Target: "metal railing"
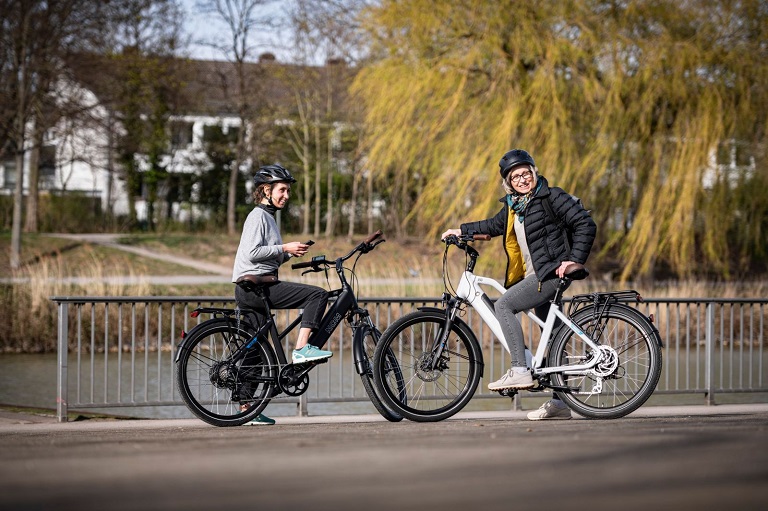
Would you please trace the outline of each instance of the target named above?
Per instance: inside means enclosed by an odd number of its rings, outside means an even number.
[[[193,319],[189,314],[197,306],[234,306],[233,299],[218,297],[52,297],[58,308],[57,418],[66,422],[69,409],[123,409],[133,407],[184,407],[174,383],[174,360],[182,332],[209,318],[203,315]],[[652,314],[663,341],[663,371],[655,394],[701,394],[707,404],[714,404],[717,393],[768,392],[764,366],[768,360],[767,299],[755,300],[718,299],[648,299],[634,306],[646,314]],[[298,414],[307,414],[309,405],[366,403],[368,399],[353,366],[351,350],[351,329],[342,323],[330,341],[335,355],[329,362],[314,369],[309,390],[298,398],[278,398],[272,402],[296,405]],[[483,345],[485,366],[484,381],[494,381],[508,368],[509,356],[475,312],[469,308],[465,319]],[[422,306],[440,306],[438,298],[395,299],[360,299],[361,305],[368,308],[375,323],[382,331],[397,318]],[[523,325],[530,343],[538,345],[539,329],[523,315]],[[276,311],[279,326],[286,325],[299,313],[294,310]],[[474,398],[499,398],[481,384]]]

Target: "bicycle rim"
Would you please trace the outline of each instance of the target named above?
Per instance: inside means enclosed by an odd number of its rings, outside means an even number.
[[[382,335],[374,359],[374,375],[377,388],[389,407],[411,420],[421,422],[439,421],[448,418],[462,409],[475,393],[480,377],[481,356],[475,340],[458,325],[454,323],[441,357],[433,363],[432,348],[443,332],[445,320],[444,313],[416,312],[399,319]],[[400,375],[391,370],[393,357],[400,369]]]
[[[244,424],[259,414],[268,404],[273,392],[276,373],[275,358],[270,346],[257,341],[242,359],[233,362],[231,356],[242,346],[251,341],[253,333],[222,321],[203,330],[182,344],[180,360],[177,364],[177,382],[181,397],[193,413],[203,421],[216,426],[235,426]]]
[[[639,312],[625,305],[617,304],[608,307],[598,321],[593,316],[592,307],[577,312],[573,319],[580,328],[600,345],[611,347],[618,358],[615,370],[601,380],[602,389],[597,389],[597,377],[588,375],[566,375],[558,373],[552,375],[553,385],[569,387],[570,391],[558,392],[559,397],[573,410],[584,417],[609,419],[623,417],[640,407],[652,394],[660,377],[662,362],[661,351],[653,328]],[[548,362],[550,367],[582,364],[591,357],[590,349],[576,334],[564,327],[552,348]]]
[[[365,358],[364,363],[366,370],[360,375],[362,383],[367,395],[378,412],[386,419],[391,422],[398,422],[402,420],[403,416],[392,410],[384,403],[375,388],[373,380],[373,373],[372,362],[377,342],[372,331],[368,331],[363,338],[363,345]],[[389,364],[388,372],[394,372],[395,381],[399,383],[400,392],[404,397],[404,385],[401,371],[393,354],[390,353],[386,356]]]

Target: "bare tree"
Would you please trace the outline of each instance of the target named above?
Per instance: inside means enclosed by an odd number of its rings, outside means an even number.
[[[28,130],[32,124],[39,135],[46,127],[42,125],[42,116],[38,115],[53,83],[52,78],[62,69],[68,55],[86,48],[97,45],[106,26],[109,10],[106,4],[84,0],[62,0],[55,2],[20,0],[3,0],[0,4],[0,17],[2,24],[0,35],[0,73],[4,92],[8,91],[0,109],[0,133],[9,145],[0,149],[3,152],[11,151],[14,155],[16,179],[14,200],[10,262],[13,269],[20,266],[22,216],[25,153],[29,148],[29,141],[40,137],[31,137]]]
[[[268,8],[275,4],[275,0],[207,0],[198,2],[198,8],[203,12],[215,15],[223,22],[227,30],[229,39],[226,43],[219,40],[205,42],[209,45],[219,50],[234,67],[236,86],[233,97],[241,124],[236,143],[236,157],[231,165],[228,192],[227,213],[227,232],[233,234],[237,232],[236,219],[237,185],[241,169],[247,166],[248,142],[247,129],[254,112],[253,96],[257,95],[259,82],[249,73],[258,72],[258,68],[248,63],[255,61],[256,53],[254,34],[257,29],[269,29],[275,26],[276,11]]]
[[[313,91],[306,96],[314,99],[314,136],[316,156],[314,182],[314,233],[319,236],[322,213],[321,198],[322,171],[326,170],[325,181],[326,190],[325,207],[325,235],[331,237],[334,233],[335,213],[336,209],[334,188],[334,169],[338,167],[334,153],[334,139],[338,123],[345,115],[337,99],[346,87],[345,76],[347,69],[342,63],[354,61],[359,55],[363,54],[360,36],[361,32],[355,23],[356,15],[367,2],[356,0],[322,0],[316,1],[296,0],[290,8],[290,20],[294,37],[294,59],[304,65],[303,73],[313,76]],[[321,73],[311,67],[317,66],[321,61],[325,66]],[[309,203],[309,197],[305,197],[307,207]],[[309,216],[305,211],[305,224]]]

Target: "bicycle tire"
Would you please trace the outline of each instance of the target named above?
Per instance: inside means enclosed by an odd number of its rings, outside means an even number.
[[[658,333],[645,316],[635,309],[624,304],[616,303],[608,305],[601,315],[596,316],[594,305],[580,310],[572,317],[573,322],[600,345],[608,345],[615,350],[618,364],[609,376],[603,378],[600,393],[594,393],[596,378],[585,375],[566,375],[555,373],[551,375],[552,384],[579,390],[555,392],[573,411],[587,418],[604,419],[620,418],[634,411],[644,404],[654,391],[660,377],[662,368],[662,357]],[[549,367],[572,363],[579,364],[589,357],[589,347],[567,327],[562,326],[552,346],[548,360]]]
[[[367,329],[362,338],[364,359],[363,362],[364,371],[360,376],[362,383],[364,389],[375,409],[387,420],[391,422],[402,422],[403,416],[386,406],[376,389],[373,380],[373,368],[372,363],[375,350],[377,343],[377,338],[381,334],[374,335],[373,330]],[[405,388],[401,371],[394,355],[392,352],[386,354],[389,366],[389,371],[394,372],[393,376],[399,383],[399,388],[401,396],[405,396]]]
[[[268,404],[275,391],[277,368],[275,355],[271,346],[264,342],[255,342],[243,361],[230,365],[227,357],[254,338],[254,332],[245,324],[237,326],[227,319],[213,319],[201,325],[183,340],[176,366],[176,381],[180,396],[192,413],[205,422],[214,426],[225,427],[243,425],[257,416]],[[264,382],[263,378],[272,378],[272,383]],[[244,410],[240,409],[243,404],[249,406]],[[261,378],[257,382],[252,378]]]
[[[389,407],[409,420],[419,422],[435,422],[451,417],[462,409],[473,396],[482,374],[482,352],[474,335],[465,324],[454,322],[438,367],[433,370],[426,370],[425,365],[435,339],[442,334],[446,318],[443,310],[413,312],[398,319],[382,334],[374,355],[374,381],[378,392]],[[404,396],[397,382],[393,380],[391,371],[387,371],[389,353],[397,360],[405,386]]]

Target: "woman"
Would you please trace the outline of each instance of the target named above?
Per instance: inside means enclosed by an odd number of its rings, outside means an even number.
[[[480,221],[462,224],[460,229],[448,229],[440,238],[450,235],[487,234],[493,236],[502,236],[507,259],[505,286],[508,290],[496,301],[495,308],[511,359],[511,368],[499,380],[488,385],[489,390],[533,388],[534,382],[526,363],[523,330],[515,314],[533,308],[539,317],[545,317],[559,281],[571,263],[584,264],[588,258],[596,233],[596,225],[586,210],[566,192],[556,187],[550,188],[546,179],[539,175],[533,159],[529,153],[520,149],[514,149],[504,154],[499,163],[502,184],[508,195],[499,200],[505,204],[494,217]],[[571,418],[570,410],[557,398],[544,403],[540,409],[528,414],[530,420]],[[569,230],[572,235],[572,243],[568,239]],[[549,214],[548,209],[554,213],[555,219]]]
[[[277,164],[260,167],[253,179],[254,185],[253,198],[256,205],[245,221],[233,268],[233,282],[242,281],[244,276],[274,277],[274,282],[263,285],[264,295],[271,308],[280,309],[304,308],[303,315],[296,346],[292,353],[293,364],[310,362],[331,357],[333,352],[322,350],[308,343],[311,333],[318,327],[325,310],[329,293],[320,287],[299,283],[278,281],[278,267],[290,258],[303,256],[308,252],[309,244],[300,242],[283,243],[274,215],[276,211],[284,208],[290,196],[291,184],[297,182],[288,170]],[[258,309],[261,299],[243,286],[235,285],[235,298],[238,306]],[[260,414],[250,425],[272,424],[276,421]],[[242,406],[247,409],[247,404]]]

